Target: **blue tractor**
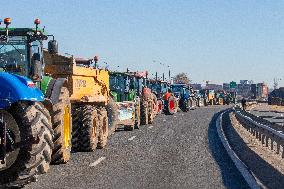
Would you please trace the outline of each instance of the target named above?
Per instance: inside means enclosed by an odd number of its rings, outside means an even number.
[[[8,35],[8,25],[12,22],[8,17],[3,21],[6,25],[5,35],[0,35],[0,108],[0,181],[2,186],[20,186],[31,180],[37,174],[46,172],[49,166],[53,146],[52,139],[53,132],[51,124],[51,118],[49,113],[42,103],[44,100],[44,94],[38,89],[33,81],[27,77],[17,74],[21,72],[29,73],[28,65],[24,66],[22,63],[30,57],[23,52],[27,45],[19,42],[23,38],[10,39]],[[36,74],[36,70],[32,73]]]
[[[5,28],[0,28],[0,131],[0,184],[19,187],[33,180],[38,175],[46,172],[49,168],[49,163],[63,163],[68,161],[70,156],[70,146],[66,145],[70,143],[70,114],[68,113],[70,109],[69,92],[67,88],[63,87],[64,79],[54,79],[44,73],[43,46],[43,41],[48,39],[48,35],[45,34],[43,30],[38,29],[39,19],[35,19],[36,28],[8,28],[11,23],[11,18],[4,18]],[[49,45],[49,51],[56,51],[57,47],[57,43],[54,39]]]
[[[190,100],[191,94],[189,86],[185,84],[172,84],[170,87],[172,92],[177,99],[178,101],[178,105],[181,110],[185,112],[189,111],[190,107]]]

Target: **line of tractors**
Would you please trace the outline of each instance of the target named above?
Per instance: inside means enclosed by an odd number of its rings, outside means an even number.
[[[48,35],[44,30],[39,28],[40,20],[34,20],[35,28],[10,28],[11,18],[4,18],[4,27],[0,29],[0,168],[0,181],[3,186],[22,186],[34,180],[39,175],[47,172],[51,163],[56,164],[67,163],[70,159],[70,152],[89,152],[94,151],[98,148],[104,148],[107,144],[108,137],[116,130],[122,127],[126,130],[131,131],[135,129],[139,129],[141,125],[147,125],[153,123],[155,116],[160,113],[173,114],[180,110],[187,111],[193,107],[211,103],[211,93],[202,94],[192,90],[187,84],[173,84],[156,79],[148,79],[148,72],[117,72],[99,68],[97,56],[92,59],[77,58],[58,54],[58,44],[53,35]],[[43,43],[49,39],[48,48],[44,50]]]

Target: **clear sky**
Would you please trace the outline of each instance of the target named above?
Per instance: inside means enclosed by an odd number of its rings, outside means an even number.
[[[39,0],[35,1],[29,0],[11,0],[1,4],[0,10],[2,18],[7,17],[12,17],[12,27],[32,27],[34,18],[39,17],[48,32],[54,34],[59,43],[61,53],[67,53],[82,57],[92,57],[97,54],[101,57],[101,61],[107,61],[114,70],[118,66],[125,71],[127,66],[132,70],[149,70],[153,73],[158,70],[160,75],[168,70],[166,65],[170,65],[173,73],[186,72],[194,82],[201,82],[206,79],[216,83],[234,80],[251,79],[257,82],[265,81],[272,86],[274,77],[283,78],[280,85],[284,86],[284,1],[276,0],[207,0],[87,0]],[[165,66],[156,63],[161,61]]]

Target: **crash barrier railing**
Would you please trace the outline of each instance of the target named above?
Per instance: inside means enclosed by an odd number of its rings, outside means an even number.
[[[268,121],[261,118],[259,118],[249,113],[244,111],[237,107],[234,110],[237,119],[241,124],[244,127],[250,132],[253,137],[258,140],[264,145],[272,151],[276,152],[276,154],[279,154],[283,159],[284,157],[284,149],[283,151],[284,145],[284,136],[283,127],[282,130],[278,130],[273,123],[269,122]]]

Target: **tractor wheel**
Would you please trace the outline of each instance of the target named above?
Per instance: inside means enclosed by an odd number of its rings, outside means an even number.
[[[109,132],[110,130],[109,135],[110,135],[115,131],[117,127],[118,115],[118,109],[117,105],[113,99],[111,97],[109,101],[109,102],[106,108],[107,110],[108,116],[108,120]]]
[[[154,113],[155,110],[153,108],[153,101],[150,99],[148,102],[148,123],[151,124],[152,124],[154,120],[155,112]]]
[[[71,119],[71,106],[68,89],[66,87],[62,87],[60,93],[59,100],[57,104],[53,105],[51,113],[51,117],[53,129],[54,131],[54,135],[53,139],[54,147],[52,155],[52,163],[55,164],[67,163],[70,160],[71,143],[72,120]]]
[[[82,122],[82,108],[78,106],[72,106],[72,118],[73,116],[72,123],[72,137],[71,142],[72,140],[72,152],[76,152],[80,151],[80,137]]]
[[[175,103],[177,103],[174,96],[170,96],[168,100],[168,104],[167,109],[168,114],[172,115],[176,113],[177,111],[177,104]]]
[[[188,112],[190,108],[190,105],[192,108],[192,100],[187,100],[185,99],[183,103],[183,110],[184,112]]]
[[[160,114],[162,113],[163,109],[163,101],[161,100],[157,100],[157,113]]]
[[[140,104],[140,100],[138,97],[135,103],[135,127],[133,128],[137,129],[141,128],[140,127],[141,111],[140,113],[141,108]]]
[[[158,103],[157,100],[158,102],[156,95],[154,94],[152,94],[153,103],[154,117],[157,115],[158,111]]]
[[[6,152],[6,160],[5,164],[1,165],[0,172],[0,183],[7,187],[21,187],[30,182],[35,180],[37,175],[42,174],[47,172],[50,164],[53,145],[52,138],[53,132],[49,113],[40,102],[21,102],[12,106],[8,111],[2,110],[0,111],[1,121],[0,127],[2,131],[4,124],[7,130],[6,137],[7,141]]]
[[[141,111],[141,117],[140,115],[141,119],[141,125],[147,125],[148,123],[148,117],[149,119],[148,114],[148,102],[143,100],[142,102]]]
[[[82,115],[79,119],[81,119],[81,125],[79,125],[80,129],[80,138],[79,136],[80,142],[80,151],[88,152],[96,150],[98,142],[99,128],[100,123],[99,125],[98,113],[95,107],[91,105],[84,105],[82,108],[81,116]]]
[[[109,129],[108,124],[109,126],[108,121],[108,116],[107,112],[105,108],[100,108],[98,111],[98,115],[99,121],[98,119],[99,125],[99,130],[98,141],[97,148],[101,149],[105,147],[107,145],[108,135],[108,127]]]

